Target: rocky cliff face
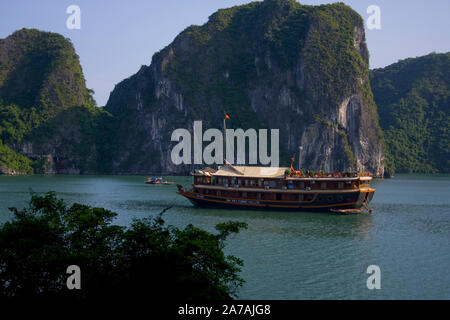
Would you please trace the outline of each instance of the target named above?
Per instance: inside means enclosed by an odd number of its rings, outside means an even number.
[[[7,174],[40,172],[45,173],[76,173],[98,171],[99,148],[95,144],[98,135],[99,119],[106,117],[105,113],[96,107],[90,91],[86,88],[85,81],[79,61],[72,44],[69,40],[58,34],[31,29],[22,29],[4,39],[0,39],[0,171]]]
[[[229,128],[280,128],[281,162],[286,165],[301,144],[303,148],[300,159],[301,167],[316,170],[334,171],[351,169],[365,171],[381,176],[384,170],[383,159],[382,136],[368,79],[368,56],[362,19],[356,12],[342,4],[315,6],[303,6],[292,0],[268,0],[221,10],[213,14],[205,25],[189,27],[177,36],[173,43],[154,55],[150,66],[143,66],[136,74],[116,85],[105,108],[117,118],[117,146],[112,166],[114,173],[142,173],[146,172],[183,173],[190,167],[173,165],[170,158],[171,149],[175,143],[170,141],[172,131],[179,127],[192,130],[193,120],[203,120],[203,128],[221,128],[224,112],[230,115]]]

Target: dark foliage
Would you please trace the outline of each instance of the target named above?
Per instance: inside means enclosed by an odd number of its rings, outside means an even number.
[[[42,196],[32,193],[29,207],[22,210],[11,208],[15,219],[4,224],[0,231],[0,296],[29,297],[67,297],[85,299],[104,299],[113,298],[171,300],[191,301],[196,300],[216,300],[231,299],[244,281],[237,275],[243,262],[234,256],[226,256],[223,251],[225,239],[232,233],[236,233],[247,225],[237,222],[228,222],[217,225],[218,234],[213,234],[188,224],[183,230],[172,226],[165,226],[161,214],[155,218],[136,220],[127,228],[111,224],[117,213],[101,208],[95,208],[76,203],[69,206],[62,199],[57,199],[54,193],[50,192]],[[67,290],[66,285],[66,268],[70,265],[78,265],[81,270],[81,290]]]

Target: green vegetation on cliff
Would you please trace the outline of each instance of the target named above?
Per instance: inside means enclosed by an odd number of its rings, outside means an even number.
[[[85,87],[85,81],[79,59],[70,41],[57,33],[45,32],[34,29],[21,29],[4,39],[0,39],[0,97],[5,105],[17,105],[23,108],[37,108],[43,117],[49,117],[57,110],[78,105],[94,105],[95,103],[90,91]]]
[[[173,56],[166,73],[175,78],[178,84],[184,89],[189,100],[220,98],[227,107],[227,112],[234,115],[230,121],[234,127],[257,128],[262,125],[248,107],[250,102],[245,89],[252,80],[270,73],[269,67],[279,68],[283,71],[295,69],[299,59],[307,61],[308,75],[310,81],[318,85],[315,90],[331,103],[336,104],[352,91],[356,78],[367,79],[369,73],[367,48],[363,45],[355,51],[356,26],[363,26],[362,18],[354,11],[343,3],[315,6],[303,5],[294,0],[266,0],[265,3],[256,2],[219,10],[211,16],[205,25],[189,27],[178,36],[188,35],[196,48],[182,56]],[[270,48],[270,60],[276,66],[268,66],[268,62],[261,59],[267,52]],[[305,93],[295,86],[290,87],[302,98]],[[371,92],[366,80],[365,90]]]
[[[62,169],[71,168],[81,172],[103,172],[109,169],[110,160],[104,157],[113,146],[108,136],[112,130],[112,122],[111,115],[99,107],[79,106],[73,106],[60,111],[52,117],[47,118],[41,114],[34,108],[21,108],[15,105],[4,106],[0,105],[0,166],[11,169],[17,173],[37,173],[56,172],[53,164],[48,162],[48,154],[52,157],[58,157],[58,161],[62,163]],[[22,152],[29,157],[19,154]],[[17,151],[13,151],[14,146]]]
[[[29,174],[34,172],[33,167],[33,162],[28,158],[20,154],[15,152],[10,148],[6,144],[5,146],[0,139],[0,172],[3,172],[13,174],[19,173],[21,174],[26,173],[24,174]]]
[[[20,29],[5,39],[0,39],[0,163],[1,172],[29,173],[54,172],[67,170],[71,172],[92,172],[104,170],[108,161],[101,161],[100,153],[108,148],[107,144],[100,143],[97,147],[96,142],[106,140],[104,134],[109,125],[109,114],[97,107],[92,95],[93,91],[86,88],[81,66],[72,44],[69,40],[58,34],[30,29]]]
[[[389,152],[388,159],[395,167],[395,172],[420,172],[425,173],[450,172],[450,53],[440,54],[433,53],[422,57],[405,59],[384,68],[376,69],[371,72],[371,85],[378,108],[380,119]]]
[[[344,97],[351,93],[356,78],[364,80],[368,77],[368,52],[365,45],[359,45],[358,50],[355,50],[356,40],[363,42],[363,35],[357,35],[357,28],[364,25],[362,18],[347,6],[341,3],[330,5],[323,5],[311,8],[312,14],[311,20],[314,27],[308,35],[308,42],[305,48],[305,58],[309,61],[308,66],[311,76],[320,87],[317,88],[318,92],[332,103],[340,103]]]

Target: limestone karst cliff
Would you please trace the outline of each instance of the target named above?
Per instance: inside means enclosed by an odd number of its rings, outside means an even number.
[[[201,26],[190,26],[178,35],[172,43],[154,55],[150,66],[144,66],[135,74],[116,85],[105,107],[118,120],[116,130],[116,150],[113,156],[112,171],[118,173],[142,173],[146,172],[181,173],[188,171],[190,166],[175,166],[170,159],[170,151],[174,144],[170,139],[172,131],[178,127],[192,130],[193,120],[202,120],[204,128],[221,128],[224,112],[230,115],[229,126],[233,128],[280,128],[281,162],[285,165],[301,144],[303,147],[300,161],[303,168],[330,171],[351,169],[371,172],[377,176],[383,176],[384,164],[383,140],[369,82],[368,56],[362,19],[355,11],[341,3],[317,6],[304,6],[292,0],[268,0],[220,10],[210,16],[209,21]]]
[[[20,29],[4,39],[0,39],[0,173],[10,174],[31,173],[79,173],[98,172],[104,162],[100,154],[105,154],[106,145],[102,142],[104,129],[103,120],[108,118],[108,114],[96,106],[90,90],[86,88],[85,80],[78,57],[71,42],[58,33],[45,32],[34,29]]]

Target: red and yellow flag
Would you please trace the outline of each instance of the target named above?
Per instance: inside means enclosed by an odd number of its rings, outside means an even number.
[[[225,119],[230,119],[230,118],[226,113],[225,115]]]

